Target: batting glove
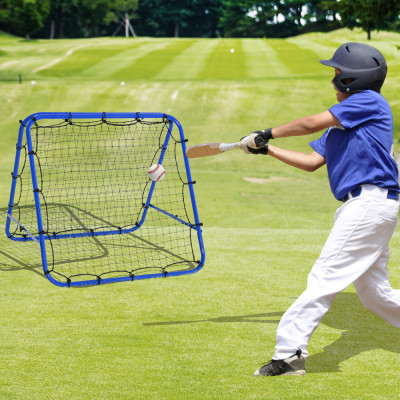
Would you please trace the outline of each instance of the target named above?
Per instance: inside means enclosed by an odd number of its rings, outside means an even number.
[[[273,139],[272,132],[272,128],[268,128],[268,129],[257,131],[252,132],[248,137],[247,143],[248,147],[252,148],[253,149],[259,149],[264,147],[269,141],[269,140]]]
[[[240,143],[240,148],[247,154],[260,154],[267,155],[268,153],[268,143],[263,146],[263,147],[256,149],[253,148],[249,146],[249,142],[251,142],[252,138],[250,138],[251,135],[241,138]]]
[[[261,148],[255,149],[248,147],[248,151],[253,154],[258,154],[267,155],[268,153],[268,143]]]
[[[247,154],[249,154],[248,148],[256,149],[263,146],[257,146],[255,142],[255,139],[260,135],[256,132],[260,132],[262,131],[258,131],[254,132],[245,137],[242,137],[240,141],[240,148]]]
[[[250,154],[251,152],[249,151],[248,140],[249,136],[245,136],[247,137],[242,137],[240,140],[240,147],[246,154]]]

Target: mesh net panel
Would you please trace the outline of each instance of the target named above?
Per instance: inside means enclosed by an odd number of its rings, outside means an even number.
[[[68,120],[57,123],[47,120],[38,121],[31,129],[31,133],[38,185],[49,273],[60,282],[69,282],[120,277],[134,277],[138,275],[164,273],[194,269],[198,266],[199,252],[196,236],[197,232],[191,226],[194,221],[179,134],[176,128],[176,139],[170,121],[159,119],[108,120],[104,119],[99,121]],[[26,142],[22,147],[12,216],[33,236],[39,235],[27,146]],[[149,167],[158,162],[164,145],[166,149],[162,164],[166,171],[164,179],[155,184],[149,207],[145,207],[152,183],[147,174]],[[29,238],[26,232],[13,221],[10,230],[12,238]],[[168,145],[163,144],[170,133]]]

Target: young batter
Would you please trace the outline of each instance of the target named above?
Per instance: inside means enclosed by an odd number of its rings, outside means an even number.
[[[304,375],[308,344],[311,336],[330,307],[337,293],[353,283],[362,303],[370,310],[394,326],[400,329],[400,291],[393,290],[389,284],[387,264],[389,259],[388,243],[398,223],[399,200],[398,170],[393,155],[393,121],[390,106],[380,93],[387,69],[384,57],[376,48],[360,43],[346,43],[339,47],[330,60],[320,62],[335,69],[335,76],[332,82],[336,91],[338,103],[325,112],[312,116],[304,117],[275,128],[254,132],[241,141],[241,147],[246,153],[267,154],[283,162],[307,171],[314,171],[326,163],[331,189],[335,198],[345,203],[336,211],[333,228],[309,276],[306,290],[284,314],[278,326],[275,353],[272,360],[255,372],[255,376],[282,375]],[[276,138],[311,134],[324,129],[328,129],[321,138],[310,143],[314,151],[308,154],[286,150],[269,144],[269,140]]]

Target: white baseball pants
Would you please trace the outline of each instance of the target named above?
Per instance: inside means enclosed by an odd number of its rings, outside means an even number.
[[[388,243],[396,228],[398,220],[399,201],[387,198],[387,190],[371,185],[363,185],[361,193],[359,197],[354,198],[349,194],[350,199],[339,208],[335,214],[334,225],[318,259],[310,272],[306,290],[293,304],[282,317],[278,327],[276,341],[276,349],[273,359],[284,359],[294,354],[300,348],[304,357],[308,356],[307,348],[311,336],[330,307],[337,293],[353,283],[362,302],[368,309],[396,327],[400,329],[400,290],[393,290],[388,282],[389,276],[387,266],[389,258]]]

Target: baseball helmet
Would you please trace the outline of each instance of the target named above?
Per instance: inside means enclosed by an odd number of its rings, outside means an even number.
[[[373,47],[362,43],[354,42],[350,42],[342,45],[338,48],[330,60],[320,60],[321,64],[340,69],[341,73],[334,78],[333,81],[338,90],[344,93],[352,93],[370,89],[379,93],[385,79],[387,71],[387,66],[385,58],[380,51]]]

